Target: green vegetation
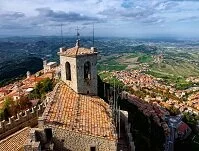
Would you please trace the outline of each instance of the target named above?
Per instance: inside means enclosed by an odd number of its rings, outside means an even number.
[[[169,111],[172,116],[176,116],[176,115],[180,114],[180,110],[176,108],[173,106],[172,106],[168,109]]]
[[[187,89],[197,84],[195,84],[191,82],[186,81],[185,77],[173,75],[171,75],[167,73],[160,72],[152,70],[144,72],[148,74],[149,74],[157,78],[159,78],[163,79],[166,84],[174,84],[176,88],[176,89],[181,90]]]
[[[97,65],[99,71],[116,71],[125,70],[128,66],[129,65],[136,65],[136,67],[138,63],[148,63],[152,61],[153,61],[152,55],[139,52],[134,52],[132,53],[127,53],[127,54],[123,56],[124,55],[120,55],[109,57],[108,56],[105,60],[101,61],[99,59],[99,62],[98,67]]]
[[[199,121],[199,116],[195,115],[196,114],[187,113],[183,113],[183,120],[188,124],[189,124],[190,127],[194,128],[197,123],[198,119]]]
[[[117,65],[119,64],[115,65],[109,65],[105,66],[105,65],[98,64],[97,67],[99,71],[116,71],[125,70],[127,66],[128,65]]]
[[[117,57],[118,58],[120,57],[112,56],[114,57],[110,57],[103,61],[99,61],[98,65],[97,66],[98,70],[101,71],[111,71],[115,70],[116,71],[125,70],[127,66],[128,65],[122,64],[121,64],[117,61]]]
[[[174,51],[165,51],[163,55],[163,59],[160,59],[158,63],[157,62],[153,62],[154,60],[152,56],[152,55],[156,55],[155,51],[153,50],[157,50],[157,48],[150,47],[152,48],[148,49],[149,51],[145,51],[144,46],[140,45],[136,51],[134,48],[132,52],[127,51],[125,54],[112,54],[112,56],[108,57],[106,56],[101,62],[99,59],[98,69],[101,71],[106,71],[134,69],[139,69],[139,70],[143,68],[143,64],[146,64],[150,67],[146,67],[150,70],[144,72],[158,78],[162,78],[167,85],[171,84],[175,86],[177,90],[183,90],[198,85],[198,84],[190,82],[187,82],[186,79],[191,76],[199,76],[199,66],[197,65],[199,56],[195,53],[180,52]],[[152,51],[154,53],[150,53],[150,50],[151,49]]]
[[[101,78],[103,82],[104,81],[108,83],[112,86],[116,85],[114,86],[119,87],[124,87],[124,84],[115,77],[109,72],[101,72],[100,74],[99,72],[100,80]]]
[[[3,104],[3,106],[0,110],[0,120],[8,120],[9,117],[14,116],[18,113],[22,111],[31,107],[32,106],[31,101],[30,103],[27,96],[24,96],[19,99],[15,101],[13,101],[13,99],[9,97],[5,98],[5,100]]]
[[[134,58],[139,56],[139,54],[137,53],[128,53],[131,54],[127,56],[126,59]]]
[[[29,72],[34,73],[42,69],[43,65],[42,59],[35,57],[28,57],[24,58],[20,57],[21,58],[14,59],[10,61],[5,61],[5,62],[0,64],[0,86],[3,86],[10,83],[20,79],[25,76],[27,71],[31,71]]]
[[[5,100],[1,109],[0,110],[0,120],[8,120],[9,117],[14,116],[18,113],[31,107],[32,105],[32,103],[28,100],[35,99],[44,99],[47,92],[52,91],[54,84],[52,80],[48,78],[46,78],[37,84],[34,89],[28,96],[24,96],[19,99],[15,101],[13,101],[13,99],[9,97],[5,98]]]
[[[29,99],[44,99],[46,94],[47,92],[48,94],[48,92],[53,90],[54,84],[52,80],[48,78],[47,78],[43,80],[38,83],[37,84],[34,89],[29,95]]]
[[[142,54],[138,59],[138,62],[141,63],[148,63],[153,61],[153,57],[152,59],[151,55]]]

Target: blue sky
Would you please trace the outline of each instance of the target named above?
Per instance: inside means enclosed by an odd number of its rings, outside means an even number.
[[[92,24],[95,23],[95,28],[96,36],[106,36],[139,37],[166,37],[199,38],[199,0],[8,0],[0,0],[0,35],[16,35],[20,36],[31,35],[60,35],[60,25],[63,24],[63,34],[66,36],[75,35],[75,27],[79,26],[81,35],[86,36],[92,35]]]

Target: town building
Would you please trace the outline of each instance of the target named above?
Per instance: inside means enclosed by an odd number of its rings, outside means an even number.
[[[47,60],[45,60],[43,61],[43,65],[44,73],[45,73],[49,71],[50,71],[56,67],[57,67],[57,63],[55,62],[48,62],[47,64]]]

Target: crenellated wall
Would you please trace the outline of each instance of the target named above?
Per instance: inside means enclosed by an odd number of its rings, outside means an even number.
[[[33,127],[37,125],[38,123],[38,117],[42,116],[43,113],[48,103],[52,102],[55,95],[55,93],[59,85],[59,84],[60,83],[56,84],[53,91],[49,93],[50,95],[47,94],[47,96],[45,100],[40,104],[31,108],[31,109],[26,110],[24,113],[21,112],[17,114],[16,119],[15,117],[11,117],[10,116],[9,121],[0,121],[0,140],[21,129],[25,127]]]
[[[39,116],[41,116],[46,106],[47,100],[45,102],[33,107],[33,108],[26,110],[23,114],[22,112],[18,113],[16,118],[13,116],[9,118],[9,121],[4,121],[6,120],[0,121],[0,140],[13,133],[23,128],[28,126],[31,127],[36,126],[38,122],[37,120]]]

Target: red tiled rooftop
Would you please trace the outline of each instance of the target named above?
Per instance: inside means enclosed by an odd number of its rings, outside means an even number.
[[[27,127],[15,133],[0,141],[0,151],[19,151],[23,150],[23,145],[25,142],[29,135],[30,130],[31,128],[29,127]]]
[[[74,56],[88,54],[93,54],[98,52],[94,52],[93,50],[87,48],[79,47],[74,47],[69,49],[68,49],[63,52],[59,53],[60,55],[69,56]]]
[[[44,113],[44,117],[45,123],[52,125],[57,126],[64,129],[69,130],[83,134],[87,135],[91,135],[97,137],[102,137],[106,139],[115,140],[116,138],[114,125],[112,124],[111,111],[107,103],[106,103],[101,99],[97,97],[95,97],[84,95],[78,94],[75,92],[64,83],[60,83],[55,93],[55,95],[52,103],[48,105]]]

